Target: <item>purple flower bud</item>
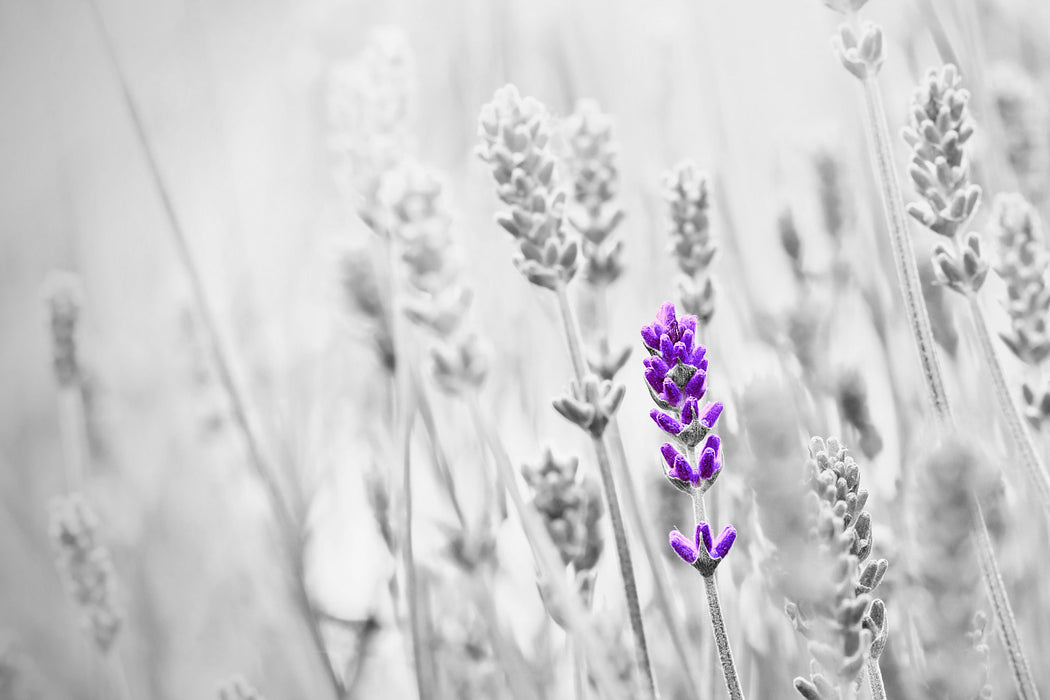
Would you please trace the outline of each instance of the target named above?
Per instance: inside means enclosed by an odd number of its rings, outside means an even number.
[[[646,346],[655,350],[659,349],[660,339],[659,335],[653,326],[643,326],[641,330],[641,335],[643,342]]]
[[[687,482],[692,482],[693,471],[687,459],[682,455],[669,443],[665,443],[660,449],[668,466],[668,476],[672,478]]]
[[[658,394],[662,391],[663,385],[664,375],[652,369],[647,369],[644,375],[647,382],[655,393]]]
[[[693,398],[686,399],[686,401],[681,413],[682,423],[686,425],[691,424],[697,413],[697,401]]]
[[[697,470],[699,479],[711,479],[721,466],[721,462],[719,450],[720,444],[720,439],[715,435],[709,436],[700,458]]]
[[[663,398],[671,405],[676,407],[682,402],[682,395],[681,391],[675,383],[669,378],[665,378],[663,383],[662,392]]]
[[[685,362],[691,357],[694,350],[694,344],[695,331],[686,328],[682,334],[680,342],[687,349],[687,355],[683,358],[683,362]]]
[[[682,431],[683,427],[681,423],[666,413],[657,409],[652,409],[650,413],[651,417],[662,430],[671,434],[677,435]]]
[[[698,370],[687,383],[684,389],[684,393],[688,398],[701,399],[706,392],[706,373]]]
[[[661,325],[665,329],[669,329],[673,324],[677,326],[675,308],[673,302],[666,302],[662,304],[656,318],[657,324]]]
[[[709,554],[712,547],[712,539],[710,526],[707,522],[701,521],[696,525],[695,545],[698,551],[701,543]]]
[[[659,347],[662,358],[670,365],[675,364],[675,356],[674,345],[670,338],[666,333],[660,337],[660,342]]]
[[[671,530],[669,539],[671,548],[687,563],[691,564],[695,563],[699,557],[699,553],[696,547],[677,530]]]
[[[713,558],[718,560],[722,559],[727,555],[736,539],[737,533],[734,527],[726,525],[710,552]]]
[[[703,426],[709,429],[713,428],[719,417],[724,407],[721,402],[713,402],[715,403],[710,403],[705,407],[702,415],[700,421]]]

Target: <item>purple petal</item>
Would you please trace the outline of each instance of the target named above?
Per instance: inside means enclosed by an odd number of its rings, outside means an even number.
[[[682,400],[682,395],[681,391],[675,383],[669,378],[665,378],[662,387],[662,393],[666,401],[673,406],[678,407]]]
[[[675,307],[672,302],[665,302],[661,307],[656,318],[657,322],[667,328],[673,323],[677,323],[676,318]]]
[[[706,392],[706,373],[702,371],[697,371],[685,386],[684,393],[688,398],[701,399]]]
[[[686,353],[682,361],[685,362],[691,358],[694,350],[694,331],[686,329],[682,333],[680,341],[686,349]]]
[[[664,361],[670,365],[674,364],[676,360],[675,355],[674,346],[669,336],[666,333],[660,337],[659,347],[660,353]]]
[[[698,475],[700,479],[709,479],[719,467],[718,452],[709,448],[705,448],[702,453],[698,465]]]
[[[705,408],[701,417],[701,424],[709,429],[713,428],[723,410],[724,406],[721,402],[715,402],[707,405]]]
[[[682,341],[679,341],[674,343],[674,361],[676,362],[680,361],[684,363],[687,361],[689,353],[688,352],[686,346]]]
[[[669,538],[670,546],[685,562],[691,564],[695,563],[699,555],[698,551],[681,533],[676,530],[671,530]]]
[[[659,394],[663,387],[663,382],[664,376],[652,369],[648,369],[645,373],[645,379],[652,388],[655,393]]]
[[[706,371],[707,367],[706,350],[705,346],[699,345],[694,348],[688,360],[687,364],[700,368]]]
[[[677,435],[682,431],[683,427],[680,422],[666,413],[657,409],[652,409],[650,413],[651,417],[661,429],[668,433]]]
[[[691,423],[697,414],[697,403],[695,399],[689,397],[686,401],[681,413],[681,419],[683,424],[687,425]]]
[[[688,315],[678,320],[679,326],[691,332],[695,336],[697,325],[697,317],[692,315]]]
[[[666,374],[670,368],[668,364],[659,356],[650,356],[648,359],[650,368],[655,370],[661,374]]]
[[[704,546],[706,551],[710,553],[712,546],[712,539],[710,527],[708,523],[702,521],[697,524],[695,539],[695,545],[698,551],[701,544]]]
[[[727,525],[723,530],[711,551],[713,558],[718,559],[724,558],[730,550],[736,538],[737,534],[735,528]]]
[[[659,348],[659,340],[660,334],[651,326],[644,326],[641,330],[641,336],[645,345],[655,350]]]
[[[669,443],[664,443],[660,449],[669,469],[674,469],[675,465],[676,459],[681,456],[675,447]]]
[[[699,369],[703,370],[706,372],[708,368],[708,360],[705,356],[704,358],[697,362],[696,365]]]
[[[721,438],[716,434],[713,433],[708,435],[704,443],[704,449],[711,449],[717,453],[719,452],[721,444]]]
[[[686,457],[679,455],[675,463],[675,476],[682,481],[694,482],[694,471],[686,458]]]

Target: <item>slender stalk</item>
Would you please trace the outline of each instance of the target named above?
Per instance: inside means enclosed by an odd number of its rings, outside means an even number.
[[[734,659],[725,625],[715,577],[713,572],[711,576],[703,576],[708,601],[713,633],[720,660],[724,680],[731,700],[743,700],[744,696],[737,673]],[[697,489],[692,489],[691,494],[696,522],[706,521],[705,506],[702,493]],[[693,450],[689,449],[686,458],[693,462]]]
[[[887,700],[881,669],[878,660],[869,655],[866,664],[870,691],[872,700]]]
[[[616,547],[632,631],[635,639],[636,662],[645,680],[649,696],[654,699],[659,697],[648,649],[631,556],[612,470],[610,455],[605,437],[594,437],[592,441],[597,459]],[[563,281],[555,288],[572,363],[577,381],[582,382],[587,372],[587,367],[583,352],[582,334]]]
[[[1010,663],[1012,673],[1020,700],[1038,700],[1039,694],[1022,647],[1014,616],[995,556],[994,548],[978,498],[974,493],[973,505],[976,530],[974,537],[976,541],[978,558],[994,612],[1001,641]]]
[[[119,649],[113,649],[107,656],[108,665],[116,694],[116,700],[132,700],[133,696],[130,689],[123,657]]]
[[[606,430],[606,437],[612,448],[617,476],[623,486],[622,490],[626,513],[633,529],[640,537],[643,551],[654,581],[653,590],[656,604],[662,615],[671,641],[694,695],[699,695],[703,686],[697,667],[689,653],[688,637],[681,625],[681,617],[674,612],[682,607],[670,583],[666,562],[651,543],[660,541],[660,536],[654,530],[653,522],[644,502],[638,495],[639,491],[628,463],[616,416],[613,416]]]
[[[1021,464],[1026,476],[1035,488],[1041,505],[1046,513],[1050,517],[1050,478],[1030,432],[1026,427],[1019,407],[1012,397],[1002,366],[998,359],[993,343],[993,338],[976,295],[969,293],[968,298],[981,354],[993,384],[997,402],[1004,419],[1011,441],[1020,453]]]
[[[87,0],[98,27],[107,56],[118,82],[126,109],[172,235],[180,261],[189,280],[196,310],[205,327],[207,350],[229,401],[234,420],[243,437],[250,462],[268,494],[271,505],[284,532],[285,544],[294,552],[299,526],[284,500],[279,485],[263,455],[263,449],[250,421],[245,394],[236,381],[227,353],[222,343],[219,326],[208,299],[204,283],[190,245],[179,218],[137,104],[121,65],[103,17],[95,0]],[[300,610],[306,619],[317,654],[325,669],[336,697],[343,698],[344,690],[341,681],[330,663],[311,608],[308,604]],[[296,596],[303,607],[302,596]],[[297,585],[301,587],[305,583],[298,580]]]
[[[403,479],[402,488],[404,507],[404,524],[403,539],[401,547],[406,580],[406,591],[417,688],[420,700],[425,700],[431,696],[429,690],[433,687],[424,658],[424,648],[422,626],[419,608],[419,585],[414,555],[413,536],[413,493],[411,475],[411,439],[415,413],[410,411],[405,417],[400,442],[402,450]]]
[[[950,424],[951,414],[934,343],[930,321],[923,297],[915,259],[911,246],[900,186],[893,160],[892,144],[881,93],[876,77],[870,76],[862,80],[866,105],[868,142],[890,238],[895,268],[911,331],[915,341],[928,397],[938,420],[943,428]]]
[[[576,637],[579,648],[583,650],[592,671],[593,677],[603,698],[623,698],[623,689],[613,680],[615,676],[605,644],[595,632],[577,595],[570,589],[563,576],[564,568],[549,536],[535,512],[526,504],[518,486],[510,459],[499,437],[482,412],[476,394],[470,394],[468,401],[469,410],[476,429],[486,444],[493,457],[514,507],[518,514],[539,571],[551,585],[563,612],[567,626]]]
[[[58,399],[58,413],[64,460],[64,475],[67,493],[78,490],[86,473],[87,449],[85,434],[85,421],[83,401],[79,380],[72,385],[60,388]]]

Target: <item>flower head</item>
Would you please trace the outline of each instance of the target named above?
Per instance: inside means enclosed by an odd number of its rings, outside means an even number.
[[[716,540],[712,541],[712,535],[710,525],[702,520],[696,527],[694,536],[692,540],[685,537],[677,530],[672,530],[669,537],[672,549],[687,563],[693,566],[705,576],[710,576],[728,553],[736,539],[737,531],[731,526],[726,526]]]

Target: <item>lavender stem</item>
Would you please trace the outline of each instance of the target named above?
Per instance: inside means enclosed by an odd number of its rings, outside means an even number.
[[[886,700],[886,695],[880,666],[877,659],[869,655],[866,665],[867,667],[868,677],[872,700]]]
[[[659,697],[646,639],[632,561],[612,470],[608,447],[604,437],[594,437],[592,441],[596,454],[617,551],[631,626],[635,641],[637,664],[645,680],[649,696],[654,699]],[[582,382],[587,372],[587,366],[583,352],[582,337],[574,311],[570,302],[564,281],[559,281],[555,289],[576,380]]]
[[[951,414],[936,352],[930,321],[923,297],[916,263],[909,238],[900,185],[894,165],[890,134],[880,88],[875,75],[862,79],[867,117],[868,142],[890,238],[895,268],[911,331],[915,341],[929,400],[942,427],[950,424]]]
[[[992,380],[996,397],[1011,440],[1020,453],[1022,467],[1027,477],[1035,488],[1041,505],[1046,513],[1050,516],[1050,478],[1030,433],[1026,427],[1018,405],[1012,398],[1003,370],[992,342],[992,335],[975,294],[967,294],[976,330],[976,334],[982,357]]]
[[[976,529],[974,536],[976,541],[978,558],[996,620],[1000,638],[1010,663],[1012,673],[1020,700],[1038,700],[1039,694],[1022,647],[1014,616],[995,556],[994,546],[977,495],[973,494],[973,506]]]

